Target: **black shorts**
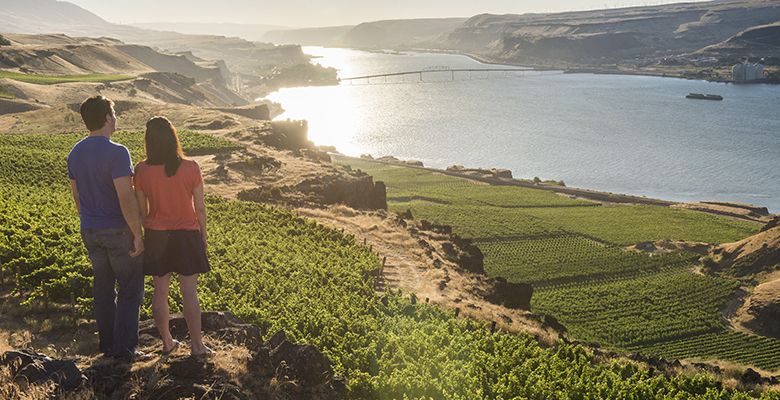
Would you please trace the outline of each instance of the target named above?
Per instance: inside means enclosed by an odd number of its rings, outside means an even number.
[[[172,273],[184,276],[189,276],[210,271],[210,267],[200,231],[180,230],[162,231],[147,229],[145,233],[144,242],[145,249],[144,254],[144,275],[162,276]]]

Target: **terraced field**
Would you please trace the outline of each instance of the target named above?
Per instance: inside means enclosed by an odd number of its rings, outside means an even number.
[[[655,345],[636,348],[645,351],[650,351],[664,357],[675,358],[707,359],[714,357],[723,357],[771,371],[780,370],[780,361],[777,356],[780,352],[780,342],[773,339],[740,332],[728,331],[693,336],[688,338],[660,343]]]
[[[761,225],[698,212],[646,205],[605,205],[563,197],[548,191],[522,187],[492,186],[423,169],[337,157],[339,162],[364,170],[387,184],[390,210],[401,212],[409,210],[415,218],[452,225],[455,233],[474,240],[485,256],[485,268],[489,274],[506,278],[510,281],[531,283],[536,289],[531,304],[535,311],[553,315],[566,326],[575,338],[618,350],[643,352],[667,357],[701,359],[721,359],[771,370],[780,370],[780,340],[752,336],[728,330],[720,310],[739,284],[734,281],[696,274],[692,267],[698,255],[681,253],[651,255],[625,250],[626,246],[640,242],[667,239],[714,243],[733,242],[755,233]]]
[[[659,271],[665,266],[690,262],[695,256],[679,254],[660,255],[652,257],[603,244],[582,236],[574,235],[556,236],[510,240],[495,240],[477,241],[478,245],[485,255],[485,269],[492,275],[501,276],[513,281],[521,281],[532,284],[537,288],[569,282],[591,281],[597,278],[611,278],[617,276],[631,276]]]
[[[684,267],[634,277],[604,282],[588,282],[560,287],[543,288],[535,293],[532,306],[539,311],[555,315],[563,324],[570,327],[574,336],[585,340],[607,344],[620,348],[635,347],[722,330],[723,324],[718,309],[736,287],[736,283],[694,274]]]

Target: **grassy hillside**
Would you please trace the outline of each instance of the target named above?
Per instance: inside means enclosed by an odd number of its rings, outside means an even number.
[[[528,335],[491,334],[483,324],[457,318],[438,307],[413,303],[393,293],[376,294],[369,272],[382,266],[379,258],[354,238],[285,212],[259,204],[208,198],[211,272],[202,276],[200,290],[204,309],[226,309],[270,331],[283,327],[293,338],[319,346],[333,362],[336,370],[349,379],[349,398],[484,399],[537,398],[747,399],[751,396],[727,389],[707,375],[667,377],[628,361],[601,361],[587,348],[561,344],[546,349]],[[78,235],[78,220],[67,189],[64,160],[70,146],[78,140],[78,135],[44,136],[7,136],[0,136],[0,263],[6,281],[10,280],[17,294],[31,301],[61,301],[74,291],[83,307],[89,306],[90,267]],[[233,144],[194,133],[183,134],[184,147],[191,153],[229,151]],[[142,154],[140,133],[126,133],[115,138],[128,146],[136,157]],[[172,293],[174,309],[180,304],[176,290]],[[766,393],[763,398],[769,399],[778,394]],[[148,314],[148,298],[143,310]]]
[[[733,242],[758,232],[759,224],[692,211],[645,205],[610,206],[566,198],[548,191],[527,188],[483,185],[469,180],[425,170],[353,159],[339,161],[365,171],[387,184],[389,208],[397,212],[411,211],[413,217],[451,225],[456,233],[474,240],[485,256],[485,269],[491,275],[504,277],[510,281],[531,283],[536,289],[531,304],[535,311],[553,315],[566,326],[575,338],[622,351],[638,351],[675,358],[723,359],[771,370],[780,370],[780,353],[774,352],[780,341],[729,331],[719,311],[739,285],[737,281],[695,274],[692,267],[698,255],[681,253],[653,256],[625,250],[625,246],[639,242],[665,239],[719,243]]]
[[[62,83],[77,82],[96,82],[100,83],[120,81],[133,79],[133,76],[126,75],[110,74],[96,74],[74,75],[55,75],[33,74],[28,74],[6,71],[0,71],[0,79],[6,78],[23,82],[35,84],[49,85]]]

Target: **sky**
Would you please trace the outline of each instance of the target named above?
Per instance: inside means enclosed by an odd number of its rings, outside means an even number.
[[[349,25],[384,19],[435,17],[468,17],[482,13],[508,13],[549,12],[674,3],[668,0],[454,0],[266,0],[68,0],[93,12],[111,22],[121,23],[168,22],[205,22],[262,24],[295,27],[312,27],[342,25]]]

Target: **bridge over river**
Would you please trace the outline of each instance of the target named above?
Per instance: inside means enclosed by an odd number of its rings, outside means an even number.
[[[454,81],[459,73],[462,77],[465,73],[467,78],[472,78],[474,74],[478,74],[481,78],[488,78],[492,76],[506,76],[510,73],[533,71],[528,68],[461,68],[439,67],[430,67],[420,70],[386,73],[339,78],[341,82],[373,84],[371,83],[389,83],[387,78],[396,77],[403,77],[403,82],[425,82],[425,76],[440,77],[434,81],[442,81],[441,77],[446,76],[450,80]],[[404,78],[408,76],[416,76],[417,80],[409,81]],[[374,78],[374,82],[370,81]],[[377,82],[380,78],[381,82]]]

